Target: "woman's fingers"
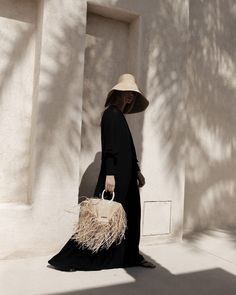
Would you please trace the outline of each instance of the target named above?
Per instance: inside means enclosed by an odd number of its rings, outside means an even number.
[[[113,192],[115,187],[113,186],[106,185],[105,190],[106,191],[108,191],[112,193]]]
[[[112,191],[110,190],[114,190],[114,188],[115,186],[111,184],[107,183],[106,184],[105,186],[106,190]]]
[[[139,172],[137,176],[138,176],[138,183],[139,187],[140,187],[144,186],[145,182],[145,179],[141,172]]]
[[[105,191],[109,191],[109,192],[113,193],[115,189],[115,179],[114,175],[108,175],[106,176],[105,187]],[[141,187],[145,185],[145,178],[140,171],[139,171],[137,175],[138,186]]]
[[[114,175],[108,175],[106,176],[105,187],[105,191],[113,192],[115,188],[115,179]]]

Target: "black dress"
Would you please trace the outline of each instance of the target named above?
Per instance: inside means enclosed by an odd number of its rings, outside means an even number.
[[[100,196],[105,187],[105,181],[106,175],[115,175],[115,200],[122,204],[127,214],[127,229],[125,233],[125,238],[118,246],[115,242],[108,250],[104,249],[94,253],[87,249],[80,249],[76,242],[71,237],[60,251],[47,262],[59,269],[72,267],[81,270],[96,270],[112,268],[127,267],[136,266],[144,258],[139,252],[140,230],[141,209],[139,188],[137,182],[137,172],[139,168],[132,136],[124,114],[115,105],[111,105],[103,112],[101,123],[101,142],[102,150],[101,167],[97,183],[94,192],[94,196]]]

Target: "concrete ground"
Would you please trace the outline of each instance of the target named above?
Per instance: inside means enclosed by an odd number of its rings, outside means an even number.
[[[58,271],[48,266],[47,261],[54,253],[50,255],[36,258],[5,260],[0,260],[0,294],[5,295],[54,294],[73,295],[77,294],[86,295],[127,295],[132,294],[159,295],[205,295],[236,295],[236,229],[220,229],[216,230],[209,230],[186,236],[181,243],[160,244],[155,246],[141,247],[142,252],[146,257],[157,263],[156,269],[147,269],[138,267],[123,269],[117,269],[86,272],[87,271],[67,272]]]

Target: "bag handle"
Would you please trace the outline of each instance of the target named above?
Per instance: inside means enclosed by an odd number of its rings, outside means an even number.
[[[115,196],[114,190],[112,193],[112,197],[111,200],[108,201],[113,201]],[[102,193],[102,198],[104,201],[104,196],[105,188]]]

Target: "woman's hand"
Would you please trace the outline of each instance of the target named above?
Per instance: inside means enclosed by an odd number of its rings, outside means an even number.
[[[105,186],[105,191],[114,192],[115,188],[115,179],[114,175],[106,175]]]
[[[144,186],[145,182],[145,178],[141,172],[142,171],[137,171],[137,178],[138,186],[140,187]]]

